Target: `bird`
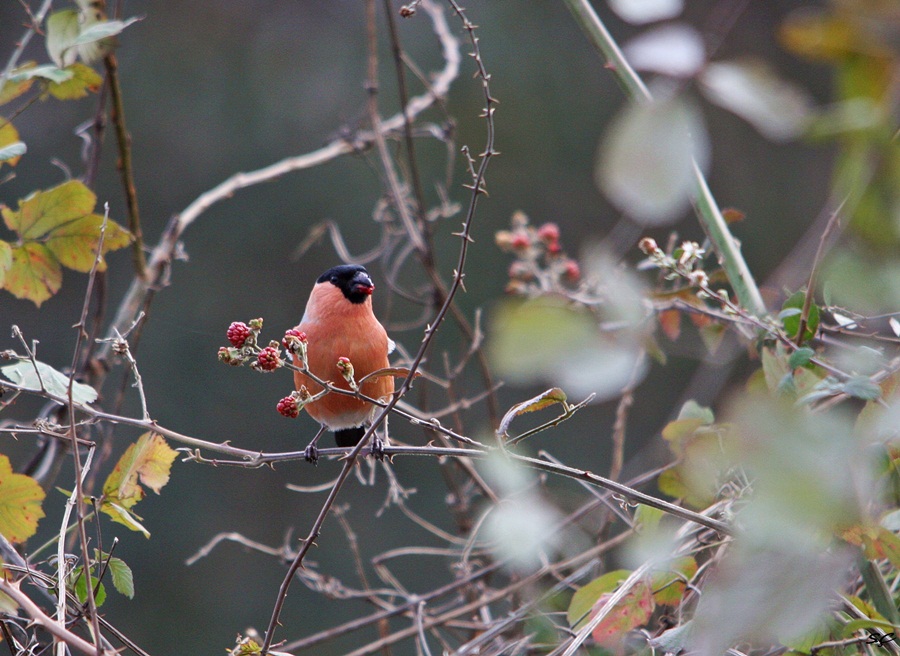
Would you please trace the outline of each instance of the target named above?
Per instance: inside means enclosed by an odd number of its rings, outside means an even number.
[[[372,373],[390,367],[389,356],[395,345],[373,312],[372,297],[375,286],[366,268],[355,263],[331,267],[318,278],[312,289],[301,320],[295,329],[306,334],[308,370],[321,380],[330,381],[333,387],[351,391],[350,383],[339,373],[338,362],[340,358],[348,358],[353,367],[355,382]],[[320,398],[305,405],[306,412],[322,426],[305,451],[307,460],[315,461],[317,457],[317,441],[326,430],[333,431],[338,447],[351,447],[358,444],[379,407],[362,399],[330,391]],[[394,391],[394,378],[390,375],[382,375],[363,382],[359,387],[360,394],[377,400],[387,399]],[[303,372],[294,371],[295,388],[300,390],[303,385],[313,397],[324,389],[321,385]],[[373,440],[372,450],[375,454],[382,445],[376,436]],[[303,366],[296,352],[293,357],[295,366]]]

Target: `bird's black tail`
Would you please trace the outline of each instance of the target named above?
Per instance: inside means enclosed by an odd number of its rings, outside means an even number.
[[[338,447],[352,447],[357,445],[365,433],[366,429],[363,425],[359,427],[338,430],[334,432],[335,440]]]

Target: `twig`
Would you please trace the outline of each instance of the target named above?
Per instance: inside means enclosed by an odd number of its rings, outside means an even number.
[[[32,37],[43,21],[46,14],[52,6],[52,0],[44,0],[36,12],[31,15],[31,25],[17,42],[17,44],[6,65],[0,77],[0,90],[5,85]]]
[[[111,118],[116,132],[119,156],[119,167],[126,200],[130,230],[134,238],[132,245],[132,258],[136,276],[142,278],[147,274],[144,250],[144,243],[137,196],[134,180],[131,137],[126,126],[123,98],[118,73],[118,62],[114,51],[110,51],[104,58],[112,105]]]
[[[46,630],[59,640],[64,650],[66,645],[91,656],[97,655],[104,656],[108,653],[99,646],[94,645],[66,629],[64,624],[59,624],[47,615],[16,585],[0,577],[0,591],[7,595],[28,614],[32,621]]]

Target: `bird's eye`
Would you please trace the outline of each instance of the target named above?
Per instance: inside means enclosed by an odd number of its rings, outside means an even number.
[[[335,286],[338,282],[338,280],[337,276],[332,276],[330,280],[332,284],[335,284]]]

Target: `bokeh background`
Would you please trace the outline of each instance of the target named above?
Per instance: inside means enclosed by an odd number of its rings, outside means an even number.
[[[125,15],[144,17],[123,34],[118,52],[145,239],[152,246],[170,217],[227,176],[317,148],[344,129],[354,130],[365,121],[365,24],[363,2],[125,1]],[[364,252],[378,239],[371,213],[382,194],[373,153],[339,159],[239,193],[206,212],[183,236],[188,261],[174,263],[170,283],[155,298],[137,353],[151,414],[161,424],[188,435],[268,451],[301,448],[316,428],[310,420],[287,421],[274,412],[275,401],[291,389],[289,374],[265,376],[220,365],[215,358],[229,322],[263,316],[272,338],[299,320],[312,280],[338,260],[326,238],[297,259],[294,254],[313,226],[328,218],[338,223],[352,252]],[[489,312],[504,293],[509,259],[494,247],[494,232],[508,227],[511,213],[522,209],[536,222],[556,221],[571,256],[600,241],[626,262],[640,259],[635,244],[642,233],[607,202],[593,183],[594,158],[604,129],[623,103],[623,94],[562,3],[518,0],[468,2],[498,105],[496,149],[486,180],[490,194],[479,206],[461,308]],[[285,483],[311,485],[336,476],[335,463],[292,463],[272,469],[217,468],[177,462],[168,487],[138,507],[151,540],[106,522],[104,538],[121,537],[117,553],[135,569],[135,600],[112,594],[103,609],[109,619],[151,653],[222,653],[247,626],[265,629],[285,563],[226,542],[193,567],[184,562],[216,533],[233,530],[273,547],[306,532],[323,498],[286,491]],[[735,228],[750,267],[761,281],[775,269],[824,206],[829,187],[832,155],[828,143],[771,143],[740,119],[712,105],[700,104],[712,139],[711,188],[721,204],[742,210],[747,218]],[[714,60],[757,55],[823,103],[830,95],[829,70],[786,53],[776,35],[788,12],[823,4],[793,0],[754,2],[691,0],[682,16],[708,39]],[[76,127],[94,116],[97,99],[93,96],[77,103],[37,102],[15,121],[30,152],[0,189],[0,201],[7,204],[83,170]],[[628,469],[635,474],[653,463],[659,430],[687,393],[711,404],[730,383],[726,374],[695,391],[688,384],[706,354],[695,334],[667,345],[668,365],[654,364],[637,392],[628,427]],[[9,336],[11,323],[39,342],[39,358],[63,369],[69,364],[87,277],[66,270],[62,291],[39,308],[0,292],[0,349],[19,347]],[[404,544],[437,544],[394,509],[377,516],[387,490],[382,479],[373,489],[352,482],[341,496],[367,556]],[[540,443],[565,461],[600,472],[608,470],[614,402],[590,405],[561,431],[544,436]],[[295,583],[284,611],[279,638],[299,638],[366,611],[363,602],[332,602]],[[457,124],[456,143],[479,153],[485,142],[479,86],[468,58],[447,102]],[[396,469],[402,483],[419,491],[408,504],[442,526],[452,527],[434,462],[397,459]],[[332,519],[309,557],[321,571],[355,583],[344,535]],[[439,50],[425,15],[399,22],[403,45],[424,71],[440,67]],[[96,191],[118,221],[125,217],[112,131],[108,129]],[[23,30],[24,16],[18,2],[0,3],[0,59],[5,59]],[[128,252],[111,253],[106,295],[114,308],[132,276]],[[423,141],[419,144],[426,187],[444,178],[445,145]],[[447,275],[457,260],[457,218],[438,225],[439,267]],[[387,42],[382,40],[381,113],[388,116],[397,109]],[[64,497],[51,489],[36,545],[57,531]],[[597,1],[597,9],[621,43],[638,32]],[[452,200],[467,202],[465,166],[459,157],[453,164]],[[434,573],[418,564],[400,573],[413,590],[425,588]],[[7,437],[0,447],[20,464],[31,451],[26,438],[14,443]],[[375,304],[387,322],[409,318],[382,294]],[[684,238],[703,239],[695,221],[688,215],[673,227]],[[506,407],[536,390],[505,386],[500,393]],[[421,331],[391,332],[396,340],[415,350]],[[138,434],[122,427],[115,432],[116,454]],[[8,411],[27,420],[36,408],[27,399]],[[469,413],[469,425],[488,429],[482,407]],[[316,647],[314,653],[343,653],[351,641]],[[27,57],[46,62],[40,38],[34,39]],[[417,432],[395,420],[393,429],[415,443]],[[450,334],[439,345],[456,353],[461,347]],[[111,375],[106,395],[112,396],[123,378]],[[70,488],[71,472],[63,469],[58,485]],[[669,229],[649,232],[664,244]],[[131,397],[126,412],[139,409]]]

